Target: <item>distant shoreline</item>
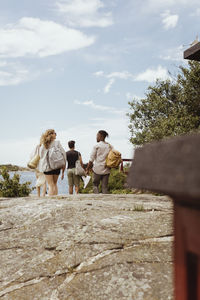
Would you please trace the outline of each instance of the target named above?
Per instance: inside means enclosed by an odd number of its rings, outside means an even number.
[[[34,171],[28,168],[15,165],[9,164],[0,164],[0,171],[3,167],[7,167],[5,168],[9,171]]]

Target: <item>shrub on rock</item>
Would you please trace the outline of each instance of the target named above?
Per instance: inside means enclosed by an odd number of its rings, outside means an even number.
[[[0,172],[0,174],[2,177],[2,179],[0,179],[0,197],[23,197],[28,196],[33,189],[33,188],[30,187],[31,182],[20,183],[20,175],[16,173],[14,174],[12,178],[10,178],[10,175],[8,171],[5,167],[3,167]]]

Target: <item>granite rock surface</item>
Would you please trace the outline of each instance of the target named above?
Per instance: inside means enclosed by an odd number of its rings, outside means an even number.
[[[9,300],[109,300],[168,300],[173,299],[173,258],[172,254],[173,238],[173,205],[171,199],[165,196],[155,196],[147,194],[137,195],[103,195],[86,195],[62,196],[41,198],[33,197],[9,199],[0,198],[0,300]]]

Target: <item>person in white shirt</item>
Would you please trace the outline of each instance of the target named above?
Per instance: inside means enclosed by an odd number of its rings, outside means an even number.
[[[93,173],[93,191],[95,194],[99,193],[99,185],[101,181],[102,183],[102,193],[107,195],[108,191],[108,181],[110,173],[110,168],[106,167],[106,158],[112,146],[105,141],[105,138],[108,137],[108,133],[104,130],[100,130],[97,134],[97,143],[93,148],[92,152],[90,156],[90,160],[87,167],[86,171],[87,175],[92,167]]]

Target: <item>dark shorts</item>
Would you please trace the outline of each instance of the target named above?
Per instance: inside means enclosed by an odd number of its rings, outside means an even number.
[[[54,169],[56,170],[47,171],[49,172],[44,172],[45,175],[59,175],[60,173],[60,169]]]

